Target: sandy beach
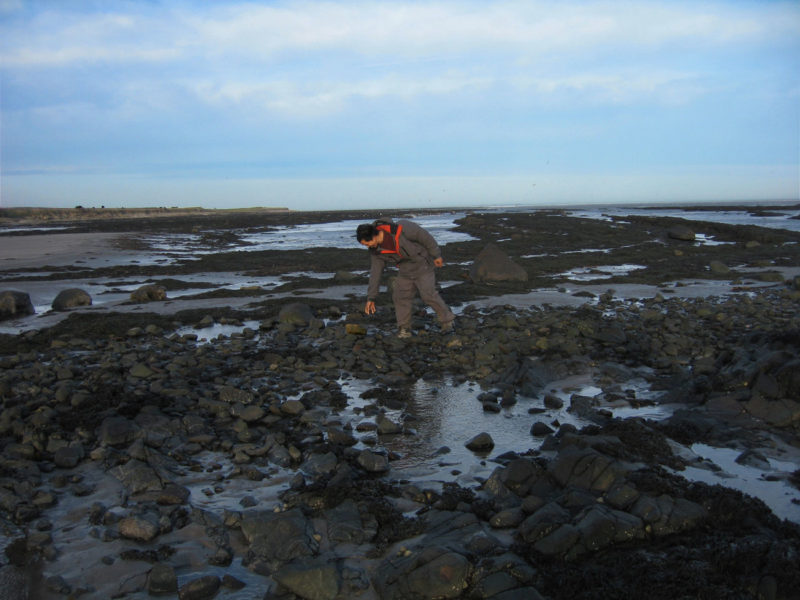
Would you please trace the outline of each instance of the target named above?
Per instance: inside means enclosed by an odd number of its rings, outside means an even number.
[[[4,236],[0,242],[0,270],[42,268],[48,266],[70,266],[90,260],[125,253],[119,249],[117,242],[122,236],[112,233],[65,233],[51,232],[47,233],[19,236]]]

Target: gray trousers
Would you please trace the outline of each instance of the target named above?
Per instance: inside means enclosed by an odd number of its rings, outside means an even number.
[[[435,311],[439,321],[443,324],[451,321],[456,318],[436,289],[435,273],[432,269],[427,270],[413,278],[398,276],[394,282],[393,299],[398,327],[403,328],[411,328],[412,306],[417,289],[422,300]]]

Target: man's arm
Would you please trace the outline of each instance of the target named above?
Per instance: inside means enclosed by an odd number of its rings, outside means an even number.
[[[368,305],[371,301],[374,309],[374,302],[378,295],[382,272],[384,267],[384,261],[379,258],[375,255],[371,253],[371,259],[369,281],[367,295]]]
[[[432,235],[419,225],[410,221],[402,221],[403,230],[401,235],[405,237],[409,240],[422,245],[434,260],[441,259],[441,250]]]

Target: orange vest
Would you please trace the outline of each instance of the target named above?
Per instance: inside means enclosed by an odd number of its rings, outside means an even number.
[[[384,224],[375,226],[377,230],[382,231],[394,237],[395,245],[395,250],[390,250],[382,248],[379,249],[381,254],[400,254],[400,250],[399,241],[402,230],[402,225],[397,225],[396,233],[392,234],[391,230],[391,226],[387,224]]]

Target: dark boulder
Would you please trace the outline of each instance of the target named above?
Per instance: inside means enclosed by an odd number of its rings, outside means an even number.
[[[689,227],[681,225],[677,225],[669,229],[668,234],[669,238],[681,241],[695,241],[695,232],[690,229]]]
[[[300,598],[318,600],[334,600],[339,593],[341,576],[335,562],[329,562],[322,558],[316,559],[303,559],[291,562],[278,570],[272,576],[275,580]]]
[[[0,292],[0,320],[13,318],[35,314],[35,311],[29,295],[23,292],[9,290]]]
[[[162,301],[167,299],[166,289],[165,287],[153,284],[149,284],[140,287],[131,293],[130,298],[131,301],[137,303],[145,303],[153,301]]]
[[[299,326],[308,326],[315,317],[313,311],[307,304],[301,303],[291,303],[283,306],[279,313],[278,318],[281,323],[289,324]]]
[[[52,304],[52,309],[56,311],[63,311],[82,306],[89,306],[93,303],[91,296],[83,290],[76,288],[71,288],[59,292]]]
[[[512,281],[523,282],[528,280],[528,275],[524,268],[514,262],[494,244],[488,244],[476,257],[470,271],[470,277],[473,282],[478,283],[505,282]]]

